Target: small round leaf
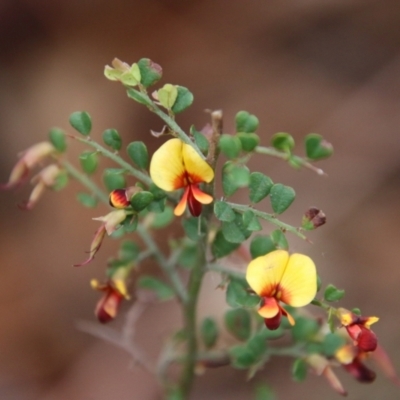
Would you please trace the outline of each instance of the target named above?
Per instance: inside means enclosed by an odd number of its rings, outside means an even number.
[[[271,189],[270,194],[270,199],[272,208],[275,213],[280,214],[282,213],[291,205],[295,198],[295,193],[294,189],[288,186],[281,184],[274,184]]]
[[[148,151],[146,146],[144,142],[138,141],[137,141],[129,143],[126,150],[129,156],[132,160],[139,168],[146,169],[148,168],[149,160]]]
[[[122,141],[120,136],[117,130],[113,129],[108,129],[103,132],[103,140],[105,144],[115,150],[120,150],[122,145]]]
[[[85,112],[78,111],[71,114],[69,120],[71,126],[80,133],[85,136],[89,135],[91,131],[92,127],[92,123],[90,115],[86,112]]]

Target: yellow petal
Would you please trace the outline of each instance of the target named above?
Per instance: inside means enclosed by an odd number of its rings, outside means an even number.
[[[309,257],[301,254],[292,254],[290,257],[280,283],[280,288],[282,292],[280,299],[281,301],[294,307],[301,307],[311,302],[315,297],[317,289],[317,277],[315,264]]]
[[[186,170],[189,176],[191,183],[211,182],[214,178],[214,172],[208,163],[204,160],[201,157],[192,146],[183,143],[182,153],[183,161]]]
[[[173,191],[188,185],[185,181],[185,170],[182,155],[182,148],[183,142],[179,139],[170,139],[161,146],[153,155],[150,165],[150,175],[153,181],[157,186],[166,191]]]
[[[271,297],[275,295],[275,290],[280,282],[284,273],[289,257],[288,252],[283,250],[278,250],[271,252],[264,256],[261,256],[251,261],[248,266],[246,274],[246,279],[252,289],[260,296]]]

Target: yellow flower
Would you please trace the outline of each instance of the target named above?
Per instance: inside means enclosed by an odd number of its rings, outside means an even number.
[[[179,139],[170,139],[159,148],[153,155],[150,165],[150,174],[153,181],[157,186],[166,191],[172,191],[180,189],[184,189],[184,194],[173,212],[178,216],[182,215],[188,205],[190,213],[194,216],[199,216],[202,209],[202,204],[210,204],[213,200],[213,198],[199,189],[199,184],[205,182],[210,183],[214,178],[214,172],[208,163],[202,159],[192,146],[184,143]]]
[[[289,255],[287,251],[281,250],[277,250],[252,260],[248,266],[246,274],[246,279],[250,286],[261,298],[261,304],[258,312],[265,320],[265,324],[271,330],[279,328],[282,314],[286,316],[292,325],[295,323],[293,318],[280,304],[280,302],[284,303],[293,307],[301,307],[307,305],[314,299],[317,289],[317,276],[314,262],[307,256],[300,254],[295,254]]]

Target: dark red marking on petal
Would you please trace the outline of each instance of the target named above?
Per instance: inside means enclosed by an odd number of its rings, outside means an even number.
[[[202,205],[194,196],[190,185],[188,196],[188,200],[187,198],[189,210],[192,215],[192,216],[197,217],[201,214],[202,209]]]
[[[360,326],[361,330],[359,336],[358,334],[357,343],[357,347],[361,350],[365,352],[370,352],[375,350],[378,342],[377,337],[375,333],[369,329],[363,326]]]
[[[356,357],[351,364],[343,365],[343,366],[350,374],[360,382],[366,383],[370,383],[374,381],[376,377],[376,373],[364,365],[358,357]]]

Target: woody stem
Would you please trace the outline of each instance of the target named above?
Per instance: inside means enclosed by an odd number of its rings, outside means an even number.
[[[196,324],[197,320],[197,304],[203,278],[206,271],[206,259],[208,240],[208,230],[209,222],[213,214],[213,206],[208,204],[204,209],[200,218],[205,219],[204,229],[201,233],[196,251],[197,251],[196,263],[190,274],[187,293],[188,297],[187,301],[184,305],[184,329],[187,341],[186,356],[184,361],[182,374],[179,384],[181,395],[183,399],[188,397],[194,380],[196,361],[198,357],[198,343],[197,328]],[[213,129],[207,161],[214,171],[218,156],[218,149],[217,145],[222,129],[222,111],[215,111],[211,113],[212,125]],[[204,191],[214,197],[214,182],[205,185]]]

